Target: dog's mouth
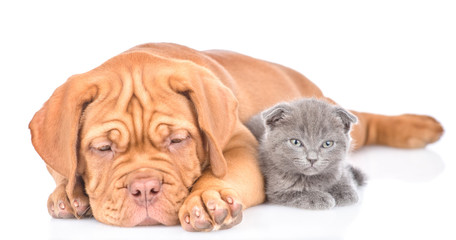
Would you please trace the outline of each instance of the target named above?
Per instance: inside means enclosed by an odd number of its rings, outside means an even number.
[[[143,220],[143,221],[136,225],[137,226],[149,226],[161,224],[158,221],[148,216]]]
[[[132,223],[132,225],[137,226],[148,226],[161,224],[156,218],[155,214],[160,214],[160,209],[153,206],[153,202],[148,204],[143,205],[145,206],[137,206],[130,214],[134,215],[131,217],[135,220]]]
[[[159,203],[146,206],[138,206],[131,202],[125,201],[124,203],[123,210],[118,211],[110,212],[110,214],[114,215],[114,218],[108,216],[107,217],[105,213],[100,216],[95,215],[95,218],[100,221],[108,224],[126,227],[144,226],[161,225],[170,226],[179,224],[178,217],[178,207],[167,204]]]
[[[177,212],[181,205],[175,202],[171,203],[169,199],[164,195],[167,195],[163,192],[156,196],[156,198],[151,201],[144,204],[140,204],[136,201],[132,202],[129,196],[130,201],[123,202],[128,206],[124,206],[131,209],[128,213],[124,211],[124,217],[129,218],[131,220],[130,224],[134,226],[140,226],[163,225],[174,225],[178,224]]]
[[[137,205],[131,213],[135,215],[134,220],[134,226],[144,226],[161,225],[159,224],[166,225],[173,225],[177,224],[175,217],[178,214],[170,214],[168,211],[170,206],[167,207],[164,201],[164,197],[161,193],[155,200],[140,206]]]
[[[126,227],[162,225],[170,226],[179,224],[178,212],[185,196],[176,196],[176,191],[168,192],[164,186],[164,190],[155,196],[155,198],[151,201],[144,200],[144,202],[138,201],[135,197],[131,195],[130,191],[125,188],[121,189],[114,194],[97,201],[92,199],[91,203],[95,219],[101,222],[111,225]]]

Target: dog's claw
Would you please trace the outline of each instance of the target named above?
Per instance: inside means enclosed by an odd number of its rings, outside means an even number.
[[[188,231],[211,231],[221,229],[227,229],[240,223],[242,219],[242,205],[234,191],[230,189],[224,189],[217,191],[213,190],[199,191],[193,192],[187,199],[181,208],[179,214],[180,221],[183,228]]]

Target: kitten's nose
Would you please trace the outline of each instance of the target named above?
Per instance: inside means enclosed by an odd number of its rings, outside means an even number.
[[[313,165],[318,159],[317,153],[315,152],[309,152],[307,155],[306,159],[308,160],[311,165]]]
[[[310,163],[312,165],[318,160],[316,159],[311,159],[307,158],[307,159]]]

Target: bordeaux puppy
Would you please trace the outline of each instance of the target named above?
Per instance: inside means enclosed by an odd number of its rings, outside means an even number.
[[[191,231],[207,231],[232,227],[241,221],[242,209],[262,203],[264,199],[263,179],[256,160],[257,141],[243,124],[250,117],[275,103],[303,97],[325,98],[319,88],[302,75],[286,67],[226,51],[199,51],[173,44],[147,44],[135,47],[109,60],[91,71],[70,77],[62,86],[58,87],[51,97],[35,115],[30,124],[33,145],[46,164],[57,185],[56,190],[49,196],[48,207],[51,216],[59,218],[93,216],[99,221],[109,224],[123,226],[150,225],[159,224],[174,225],[180,222],[185,229]],[[439,123],[430,117],[413,115],[385,116],[354,112],[360,123],[352,130],[352,137],[357,147],[369,144],[381,144],[398,147],[411,148],[422,147],[439,139],[443,131]]]

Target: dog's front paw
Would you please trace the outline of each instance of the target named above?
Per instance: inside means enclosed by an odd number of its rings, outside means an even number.
[[[220,190],[199,190],[191,193],[189,197],[185,201],[179,212],[179,218],[183,228],[188,231],[210,231],[230,228],[241,222],[243,205],[240,200],[237,193],[230,189],[224,189]]]
[[[62,184],[56,187],[53,193],[49,196],[47,205],[49,214],[55,218],[78,218],[87,217],[93,215],[90,209],[89,200],[87,196],[83,191],[82,185],[78,183],[75,187],[74,194],[73,192],[74,198],[70,204],[70,201],[65,190],[66,185]]]

